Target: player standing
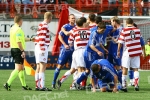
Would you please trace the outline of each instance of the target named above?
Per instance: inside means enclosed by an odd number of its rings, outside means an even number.
[[[108,60],[108,61],[114,65],[116,69],[118,74],[119,82],[122,83],[122,76],[121,61],[121,56],[119,59],[117,56],[118,42],[117,41],[119,37],[120,33],[121,32],[123,28],[120,23],[120,19],[119,21],[118,17],[112,17],[111,19],[111,23],[114,28],[116,28],[116,31],[110,34],[111,40],[113,41],[110,41],[109,49]],[[122,57],[122,52],[123,48],[121,48],[121,52],[120,50],[121,54]]]
[[[133,26],[133,20],[130,18],[129,17],[126,21],[126,24],[128,26],[124,28],[120,34],[120,36],[118,40],[119,43],[118,44],[117,56],[120,57],[120,50],[123,44],[123,48],[122,63],[123,70],[122,77],[122,86],[123,86],[122,90],[125,92],[127,92],[127,76],[128,68],[131,67],[133,68],[134,72],[135,86],[135,90],[138,91],[139,91],[139,74],[138,70],[140,66],[140,55],[142,54],[142,50],[140,42],[141,33],[140,35],[140,29],[137,28]]]
[[[68,59],[70,63],[70,67],[71,65],[72,59],[73,47],[69,47],[68,43],[69,33],[70,35],[69,31],[75,27],[75,16],[72,14],[70,14],[69,17],[69,23],[64,25],[62,28],[62,30],[59,34],[59,39],[62,44],[60,50],[61,48],[58,60],[57,64],[58,62],[58,65],[56,69],[55,68],[54,76],[52,84],[52,88],[56,89],[56,81],[60,72],[61,69],[63,65],[67,63]]]
[[[35,39],[35,55],[37,67],[36,68],[35,78],[36,86],[36,90],[45,91],[51,91],[50,89],[45,87],[45,75],[46,65],[48,57],[48,48],[50,44],[50,33],[48,28],[48,24],[51,22],[52,18],[52,13],[50,12],[46,12],[44,15],[44,21],[39,24],[37,32],[37,35]]]
[[[4,84],[4,88],[9,91],[11,91],[11,87],[10,89],[11,84],[17,76],[18,75],[22,85],[22,88],[25,90],[32,90],[31,88],[26,85],[24,71],[24,66],[23,66],[25,55],[25,43],[26,41],[30,41],[33,39],[26,38],[24,37],[24,33],[22,29],[21,28],[23,21],[21,16],[18,15],[14,17],[14,20],[15,24],[11,27],[10,32],[10,40],[11,54],[13,58],[15,61],[15,68],[12,72],[6,84]]]

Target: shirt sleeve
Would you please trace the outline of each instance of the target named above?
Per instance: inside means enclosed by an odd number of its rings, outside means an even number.
[[[96,31],[92,32],[91,36],[90,34],[89,45],[95,45],[96,43],[96,32],[94,32]]]
[[[141,36],[140,39],[141,46],[144,46],[145,44],[144,40]]]
[[[21,35],[22,31],[20,28],[16,33],[16,42],[21,42],[22,37],[22,33]]]
[[[68,25],[66,24],[62,26],[66,31],[68,26]]]
[[[71,44],[74,42],[75,37],[73,32],[72,31],[68,39],[68,43]]]
[[[124,31],[122,30],[118,39],[118,42],[123,44],[125,42],[125,38]]]

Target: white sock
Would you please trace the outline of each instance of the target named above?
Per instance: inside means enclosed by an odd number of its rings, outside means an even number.
[[[44,72],[40,73],[39,74],[40,84],[40,88],[44,88],[45,86],[45,76]]]
[[[63,83],[71,74],[70,70],[68,70],[62,77],[60,80],[61,83]]]
[[[75,80],[76,75],[77,77],[78,71],[75,71],[73,74],[73,80]]]
[[[122,85],[123,87],[127,87],[127,75],[122,75]]]
[[[134,85],[137,86],[139,85],[139,73],[140,72],[136,71],[134,73]]]
[[[39,73],[35,73],[35,77],[36,87],[40,87],[40,82],[39,77]]]
[[[133,83],[133,79],[130,79],[130,83],[132,84]]]

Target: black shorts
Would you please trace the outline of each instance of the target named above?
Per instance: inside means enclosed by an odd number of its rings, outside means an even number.
[[[16,64],[23,64],[24,62],[24,58],[21,57],[22,53],[20,49],[16,48],[11,48],[11,55],[15,61]]]

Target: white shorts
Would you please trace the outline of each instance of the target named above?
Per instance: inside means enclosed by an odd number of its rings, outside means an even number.
[[[35,55],[36,63],[38,63],[42,62],[47,63],[48,55],[48,46],[45,46],[45,51],[41,51],[40,48],[41,47],[37,44],[36,46],[35,44]]]
[[[79,67],[85,67],[86,65],[85,66],[84,55],[85,49],[78,49],[74,51],[72,57],[72,63],[71,68],[73,68],[77,69]]]
[[[130,58],[128,54],[123,54],[122,59],[122,67],[128,68],[132,67],[130,68],[140,68],[140,56],[131,57]]]

